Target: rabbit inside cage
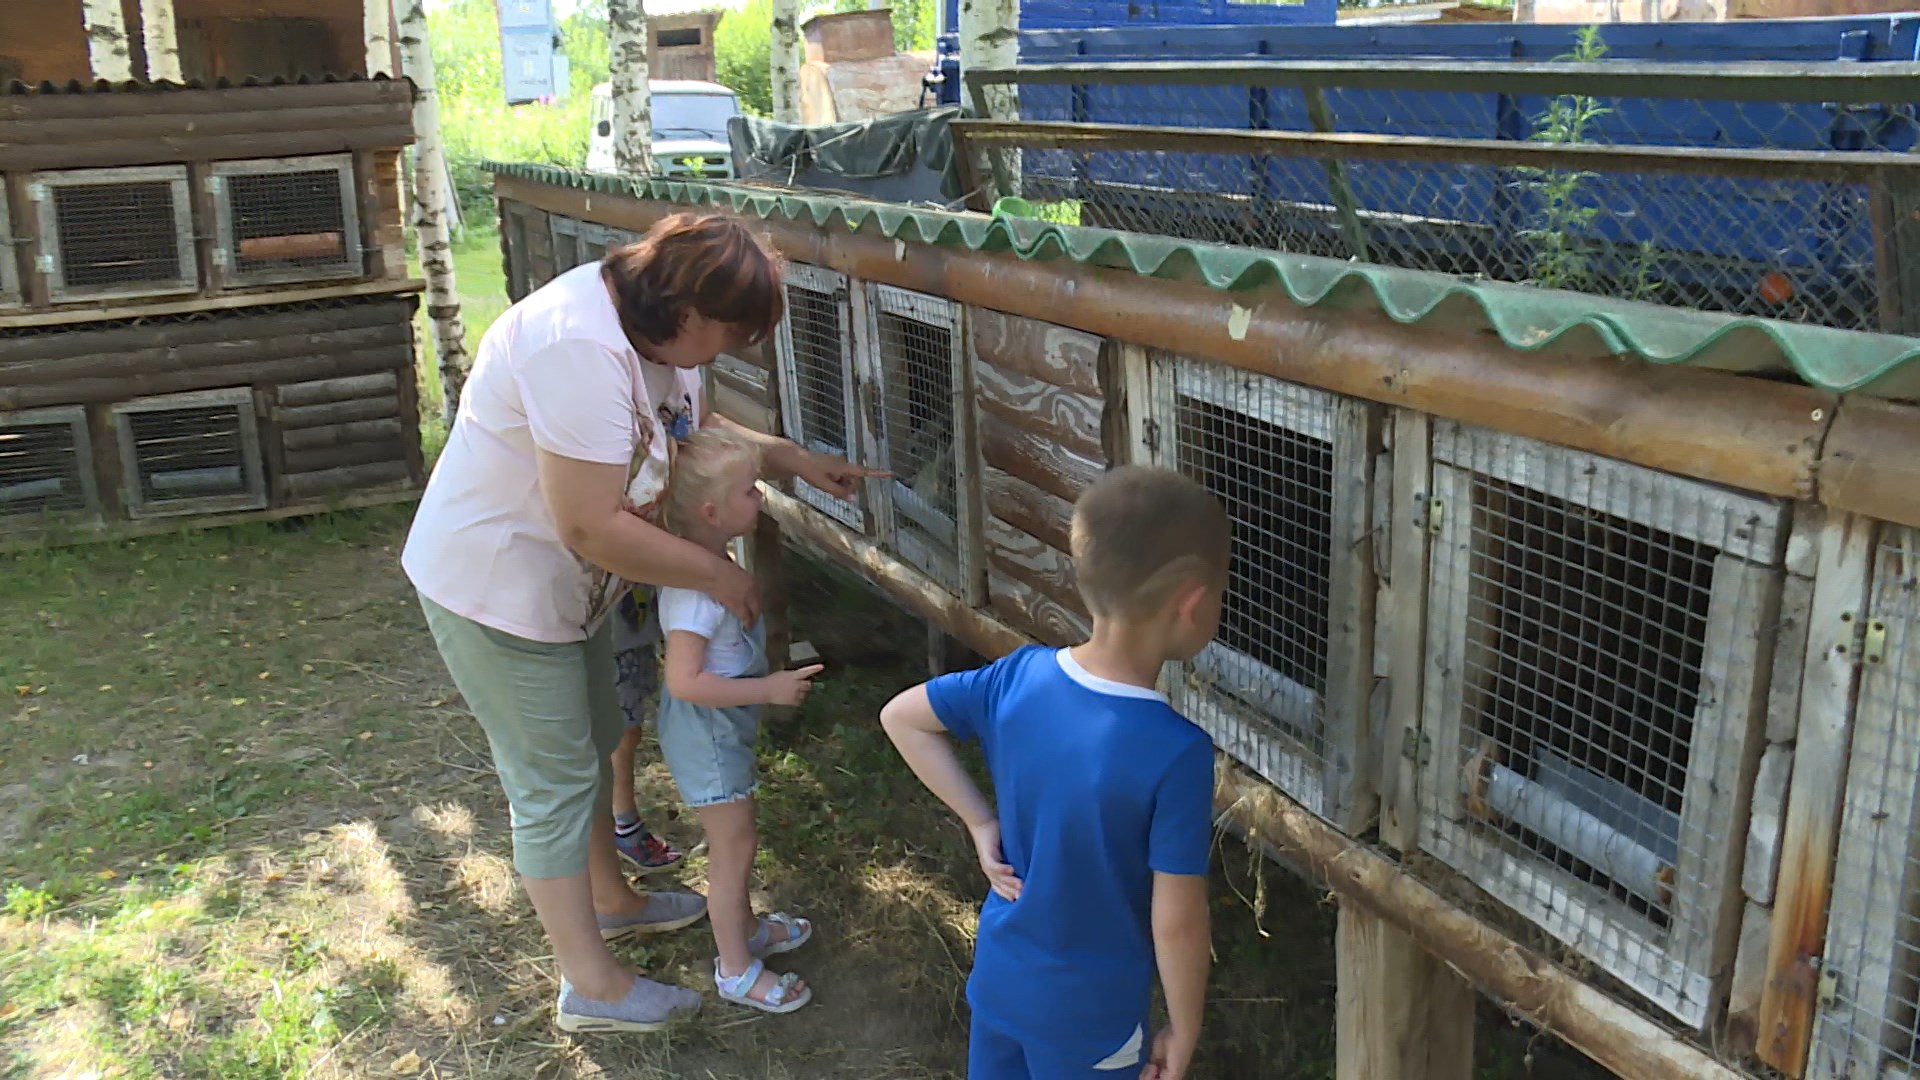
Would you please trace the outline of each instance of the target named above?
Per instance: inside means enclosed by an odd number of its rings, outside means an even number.
[[[949,327],[883,310],[877,316],[883,390],[882,417],[889,460],[884,465],[894,474],[893,503],[897,526],[913,528],[950,555],[958,549],[954,446],[955,441],[953,335]]]

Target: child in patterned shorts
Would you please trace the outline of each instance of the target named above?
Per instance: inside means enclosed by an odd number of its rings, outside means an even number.
[[[685,855],[651,832],[638,814],[634,783],[635,759],[646,717],[657,712],[661,683],[660,650],[661,639],[652,588],[641,586],[629,592],[612,614],[618,698],[626,721],[624,736],[612,756],[614,783],[612,804],[615,817],[615,841],[618,852],[644,876],[675,867]]]

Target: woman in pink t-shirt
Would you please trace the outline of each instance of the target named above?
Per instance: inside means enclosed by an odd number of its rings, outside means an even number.
[[[704,423],[732,427],[763,445],[766,467],[847,498],[867,471],[742,428],[708,411],[698,371],[722,352],[756,347],[772,333],[784,313],[778,258],[743,223],[730,217],[679,215],[657,223],[640,242],[563,273],[510,308],[484,334],[446,445],[424,493],[401,560],[451,675],[484,730],[512,811],[514,859],[561,968],[557,1024],[570,1031],[649,1031],[699,1004],[699,995],[635,976],[613,957],[605,942],[632,933],[662,932],[691,924],[705,915],[705,900],[688,892],[635,893],[622,874],[612,834],[610,755],[623,735],[608,614],[634,583],[706,592],[751,625],[759,604],[752,576],[712,551],[663,531],[652,522],[678,439]]]

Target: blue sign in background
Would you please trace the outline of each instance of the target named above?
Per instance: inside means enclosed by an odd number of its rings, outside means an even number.
[[[556,32],[550,0],[496,0],[500,28],[504,95],[509,106],[554,97],[556,91],[554,43]]]

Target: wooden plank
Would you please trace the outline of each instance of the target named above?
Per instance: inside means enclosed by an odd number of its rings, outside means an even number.
[[[1729,994],[1725,1029],[1727,1057],[1743,1059],[1752,1055],[1757,1044],[1760,1003],[1765,981],[1768,944],[1771,931],[1771,910],[1763,905],[1750,902],[1745,905]]]
[[[1476,996],[1467,980],[1391,924],[1358,904],[1343,902],[1339,905],[1336,939],[1338,978],[1336,994],[1336,1080],[1469,1080],[1473,1075],[1474,1011]]]
[[[1014,426],[995,415],[982,411],[978,416],[983,462],[1058,497],[1072,501],[1098,478],[1102,471],[1099,464],[1042,437]]]
[[[1764,565],[1778,564],[1786,519],[1786,505],[1725,489],[1688,482],[1644,467],[1485,428],[1474,428],[1443,420],[1434,426],[1433,459],[1550,495],[1584,507],[1702,543],[1733,556]]]
[[[1770,742],[1789,743],[1795,739],[1798,727],[1803,674],[1815,583],[1812,577],[1788,574],[1784,580],[1768,707],[1767,737]]]
[[[1343,837],[1323,821],[1230,764],[1220,766],[1215,801],[1217,812],[1309,868],[1316,881],[1381,917],[1469,979],[1618,1076],[1646,1080],[1739,1080],[1740,1073],[1713,1060],[1707,1052],[1677,1037],[1624,1002],[1584,981],[1572,971],[1525,947],[1413,877],[1405,868],[1359,841]]]
[[[305,428],[283,432],[282,442],[288,451],[308,450],[360,442],[376,442],[403,437],[403,422],[398,418],[351,422],[337,425]]]
[[[414,295],[425,287],[420,281],[387,280],[293,289],[282,286],[270,286],[247,292],[230,292],[218,296],[113,306],[110,317],[111,322],[218,311],[238,311],[271,305],[302,304],[334,299]],[[0,314],[0,330],[103,322],[101,305],[89,302],[55,310]],[[43,294],[34,304],[42,307],[48,302]],[[27,228],[26,222],[16,228]]]
[[[96,528],[62,532],[61,543],[94,543],[170,534],[249,522],[267,522],[411,502],[418,496],[418,487],[336,496],[323,499],[313,499],[256,510],[215,513],[193,518],[131,521],[111,520]],[[0,536],[0,552],[44,547],[44,541],[30,532],[17,536]]]
[[[16,409],[58,404],[124,400],[133,394],[162,394],[254,384],[270,384],[292,378],[353,375],[395,368],[406,362],[406,354],[388,349],[294,357],[271,361],[206,367],[134,377],[110,376],[38,386],[14,387],[0,386],[0,409]]]
[[[779,435],[779,426],[773,409],[740,393],[733,388],[716,380],[714,388],[713,401],[714,410],[732,420],[756,431],[771,435]]]
[[[96,94],[0,95],[0,125],[37,121],[85,121],[114,116],[154,116],[174,118],[174,122],[185,123],[187,117],[250,114],[263,126],[275,125],[278,113],[310,108],[349,106],[379,115],[382,108],[411,111],[413,90],[405,80],[390,80],[365,80],[178,90],[173,92]]]
[[[409,273],[407,257],[403,204],[404,196],[399,150],[356,151],[356,167],[361,193],[361,226],[364,234],[366,269],[369,276],[385,279],[406,279]]]
[[[1868,626],[1875,629],[1875,645],[1863,654],[1822,970],[1837,976],[1846,1006],[1818,1014],[1807,1075],[1821,1080],[1862,1076],[1883,1060],[1908,1057],[1912,1047],[1916,934],[1913,912],[1920,894],[1920,683],[1920,637],[1915,598],[1920,587],[1920,531],[1883,525],[1873,570]]]
[[[980,456],[980,441],[975,414],[979,388],[978,373],[982,365],[977,362],[973,341],[975,330],[970,309],[955,304],[953,310],[957,325],[951,338],[952,386],[951,414],[954,420],[951,454],[953,470],[958,595],[975,608],[988,603],[986,542],[983,533],[986,516],[981,488],[984,465]],[[946,639],[943,633],[940,648],[944,652]]]
[[[1742,889],[1749,900],[1763,905],[1772,903],[1779,864],[1781,839],[1786,813],[1787,786],[1791,775],[1794,751],[1790,745],[1770,745],[1763,753],[1754,782],[1750,805],[1745,854],[1742,870]]]
[[[1078,615],[1030,588],[989,569],[987,577],[990,607],[1009,623],[1044,643],[1059,646],[1069,646],[1085,641],[1091,632],[1090,625]]]
[[[1421,815],[1432,813],[1437,821],[1456,821],[1463,815],[1460,766],[1466,759],[1463,727],[1478,715],[1478,694],[1470,698],[1467,667],[1470,646],[1474,644],[1476,608],[1485,604],[1472,583],[1474,505],[1471,477],[1453,467],[1436,462],[1431,465],[1430,491],[1440,506],[1439,532],[1430,543],[1429,606],[1423,655],[1420,763],[1418,779]],[[1433,852],[1449,862],[1457,858],[1457,854],[1442,850]]]
[[[1082,616],[1086,615],[1085,603],[1079,594],[1072,559],[1043,541],[994,517],[989,517],[984,524],[983,536],[989,569],[1036,590],[1063,607]]]
[[[1105,454],[1101,439],[1102,405],[1100,400],[1054,386],[1025,375],[982,364],[976,370],[977,403],[981,409],[1012,425],[1058,442],[1062,447],[1091,461],[1104,462]]]
[[[286,475],[317,472],[350,466],[368,465],[380,462],[407,462],[407,447],[400,438],[376,442],[350,442],[301,450],[288,450],[284,457]]]
[[[755,529],[746,536],[747,563],[758,587],[765,632],[765,645],[769,663],[774,670],[784,670],[789,664],[791,649],[790,593],[784,560],[784,544],[778,522],[772,517],[761,515],[756,520]]]
[[[28,172],[57,169],[79,169],[139,166],[193,160],[228,160],[255,157],[292,157],[360,150],[390,149],[410,145],[414,139],[411,123],[390,123],[380,126],[341,128],[316,132],[286,131],[253,134],[243,133],[205,136],[180,134],[151,136],[135,140],[111,140],[49,144],[0,144],[0,170]]]
[[[377,463],[331,469],[307,473],[292,473],[285,478],[288,494],[296,498],[306,498],[338,493],[345,493],[409,483],[412,479],[410,465],[404,461],[386,461]]]
[[[1715,560],[1700,667],[1698,700],[1684,786],[1670,932],[1683,962],[1691,971],[1712,973],[1721,984],[1730,970],[1741,908],[1739,826],[1741,808],[1747,805],[1763,748],[1768,662],[1772,656],[1772,631],[1777,622],[1781,572],[1723,554]]]
[[[1393,456],[1391,552],[1384,626],[1389,660],[1388,716],[1382,745],[1383,777],[1381,839],[1389,847],[1404,854],[1417,848],[1420,811],[1418,792],[1419,766],[1417,753],[1402,752],[1418,745],[1425,667],[1427,571],[1429,533],[1427,511],[1430,483],[1428,444],[1430,419],[1425,413],[1396,409],[1393,414]]]
[[[1012,375],[1021,375],[1098,401],[1103,396],[1098,374],[1098,364],[1103,338],[1083,331],[975,306],[972,332],[976,357],[984,364]]]
[[[393,370],[365,375],[282,384],[277,389],[278,405],[292,407],[327,403],[392,393],[397,390],[398,376]]]
[[[125,338],[118,332],[49,335],[48,350],[71,354],[52,359],[0,363],[0,386],[22,387],[96,378],[136,379],[200,367],[243,366],[296,357],[372,351],[403,352],[411,346],[410,325],[403,319],[379,326],[309,334],[295,330],[285,336],[271,326],[249,326],[253,320],[229,322],[226,337],[195,336],[201,340],[186,342],[167,341],[162,328],[156,328],[157,342],[122,352],[117,346]]]
[[[1822,956],[1848,747],[1851,737],[1857,673],[1852,629],[1865,611],[1876,524],[1845,513],[1830,515],[1821,542],[1799,712],[1800,716],[1769,950],[1768,973],[1760,1010],[1758,1058],[1775,1069],[1792,1077],[1803,1076],[1818,996],[1819,960]]]
[[[398,416],[400,412],[400,400],[396,394],[388,394],[383,396],[308,406],[276,408],[274,415],[276,421],[289,430],[310,427],[335,425],[355,421],[375,420]]]
[[[1369,524],[1371,464],[1380,442],[1381,407],[1354,399],[1341,399],[1334,408],[1331,536],[1328,590],[1326,676],[1322,717],[1325,817],[1352,836],[1370,830],[1378,815],[1377,739],[1368,708],[1373,686],[1372,661],[1376,591],[1373,562],[1373,535]]]
[[[982,470],[981,488],[987,513],[1044,542],[1059,552],[1070,553],[1073,504],[1001,470],[988,466]]]

